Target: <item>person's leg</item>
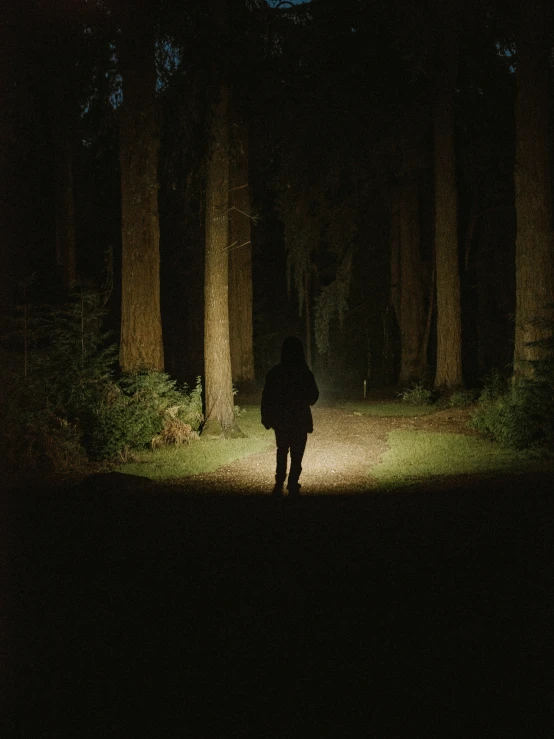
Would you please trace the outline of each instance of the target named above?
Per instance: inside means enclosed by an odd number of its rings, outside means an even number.
[[[289,446],[289,442],[287,436],[282,432],[276,429],[275,432],[277,452],[276,453],[276,468],[274,493],[282,492],[283,485],[285,481],[287,472],[287,461]]]
[[[292,495],[298,495],[300,488],[299,479],[302,469],[301,465],[307,441],[307,433],[302,433],[300,434],[296,434],[290,440],[291,463],[288,480],[287,487]]]

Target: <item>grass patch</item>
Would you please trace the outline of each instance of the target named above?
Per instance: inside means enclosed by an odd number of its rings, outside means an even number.
[[[274,433],[265,429],[261,424],[259,407],[245,407],[238,420],[241,430],[246,434],[247,438],[211,440],[201,438],[187,445],[160,448],[152,451],[148,450],[134,453],[133,460],[122,465],[117,470],[121,473],[147,477],[153,480],[163,480],[213,472],[219,468],[236,460],[263,451],[274,443]]]
[[[390,447],[376,467],[371,470],[371,474],[381,483],[390,487],[402,486],[428,478],[470,474],[511,473],[536,466],[536,462],[523,452],[518,453],[504,448],[492,441],[467,435],[404,430],[396,430],[389,433],[388,440]]]
[[[339,406],[348,412],[371,416],[386,417],[415,417],[433,414],[437,409],[428,405],[409,405],[401,401],[368,402],[366,401],[348,401],[343,403]]]

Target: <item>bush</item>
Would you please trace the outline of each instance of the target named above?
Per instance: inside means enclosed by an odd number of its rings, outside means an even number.
[[[484,403],[497,400],[505,396],[510,388],[510,384],[508,378],[504,375],[500,373],[499,369],[493,368],[489,374],[484,377],[484,383],[483,388],[479,396],[479,402]]]
[[[469,389],[460,390],[454,391],[451,395],[448,400],[448,405],[451,407],[464,407],[472,404],[476,401],[478,396],[476,391]]]
[[[149,371],[124,374],[117,383],[106,385],[104,396],[90,419],[92,427],[90,445],[93,456],[100,458],[111,458],[119,455],[125,460],[129,450],[174,443],[183,443],[191,440],[203,421],[201,392],[202,388],[200,377],[191,393],[185,385],[181,390],[164,372]]]
[[[103,328],[106,297],[92,290],[77,289],[66,304],[41,306],[25,305],[19,314],[12,317],[10,334],[1,336],[5,347],[0,356],[0,411],[3,421],[0,431],[0,453],[3,466],[15,470],[23,468],[48,468],[59,471],[81,470],[90,458],[100,459],[125,457],[130,449],[154,445],[183,443],[192,439],[203,420],[200,377],[190,393],[186,386],[179,389],[174,381],[162,372],[145,372],[116,376],[117,348]]]
[[[34,409],[25,411],[18,415],[13,413],[4,415],[0,436],[0,452],[3,469],[15,472],[22,470],[45,470],[59,472],[81,471],[87,466],[88,460],[86,452],[82,444],[79,431],[75,425],[49,412]]]
[[[424,387],[423,383],[419,382],[420,383],[415,383],[409,388],[404,389],[399,395],[403,402],[412,405],[432,405],[434,398],[432,391]]]
[[[105,388],[113,379],[118,347],[112,342],[110,333],[103,331],[106,296],[89,289],[76,289],[71,293],[70,300],[63,305],[43,306],[35,309],[31,325],[32,347],[29,357],[29,379],[41,388],[45,405],[58,415],[66,417],[71,421],[77,421],[89,408],[97,403]]]
[[[501,394],[498,386],[484,390],[480,397],[478,409],[471,421],[471,425],[476,429],[503,444],[517,449],[540,448],[552,447],[554,440],[554,363],[550,362],[537,367],[536,379],[516,381]]]

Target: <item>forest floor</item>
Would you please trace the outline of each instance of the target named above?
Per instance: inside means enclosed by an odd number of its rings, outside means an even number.
[[[303,461],[302,494],[350,494],[371,491],[380,485],[370,471],[377,466],[388,447],[387,438],[391,431],[400,430],[461,434],[477,437],[477,433],[468,426],[471,413],[468,409],[448,409],[427,415],[413,417],[367,415],[331,405],[321,405],[313,407],[314,431],[309,437]],[[200,492],[215,492],[219,490],[232,493],[265,494],[272,488],[275,468],[275,448],[272,442],[264,452],[239,459],[211,473],[173,480],[167,483],[178,487],[193,488]],[[457,484],[453,478],[450,484]]]
[[[308,442],[302,479],[306,495],[297,502],[271,499],[274,448],[209,474],[160,484],[144,478],[113,473],[96,475],[72,485],[44,479],[1,490],[2,658],[2,737],[125,737],[154,739],[250,737],[284,739],[309,736],[393,738],[550,737],[554,736],[554,498],[551,474],[539,471],[506,476],[442,479],[390,491],[380,487],[370,474],[387,448],[387,434],[396,427],[470,434],[463,411],[446,411],[418,418],[387,418],[355,415],[352,411],[322,405],[314,409],[314,432]]]

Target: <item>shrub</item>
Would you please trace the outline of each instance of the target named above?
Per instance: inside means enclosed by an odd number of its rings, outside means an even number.
[[[448,405],[451,407],[462,407],[470,405],[476,401],[477,397],[476,391],[469,389],[460,390],[454,391],[451,395],[448,400]]]
[[[25,411],[19,415],[5,415],[0,434],[0,449],[2,468],[10,471],[31,470],[45,470],[59,472],[81,471],[87,466],[88,460],[86,452],[82,444],[79,431],[75,425],[49,412],[35,409]]]
[[[113,373],[116,348],[109,341],[109,335],[102,330],[106,297],[89,289],[76,289],[66,303],[57,305],[33,305],[26,303],[11,316],[10,331],[2,335],[4,349],[0,358],[0,409],[3,421],[0,437],[0,451],[3,466],[12,469],[46,468],[59,471],[79,470],[87,463],[87,454],[83,444],[83,420]]]
[[[497,400],[506,395],[510,387],[509,379],[496,368],[493,368],[489,374],[484,377],[484,381],[483,388],[479,396],[479,402],[484,403]]]
[[[548,362],[537,368],[535,380],[517,380],[502,394],[490,391],[481,393],[479,407],[470,422],[473,427],[503,444],[518,449],[552,447],[554,440],[554,362]]]
[[[111,334],[103,330],[103,323],[106,313],[105,305],[107,297],[91,289],[76,289],[71,293],[69,301],[63,305],[43,306],[35,309],[32,325],[34,347],[29,359],[30,377],[41,387],[46,405],[56,413],[73,421],[78,419],[87,409],[97,403],[105,388],[112,380],[117,354],[117,345],[110,341]]]
[[[20,316],[14,315],[9,336],[3,335],[5,348],[0,357],[0,410],[3,420],[0,430],[0,452],[2,465],[13,469],[45,467],[60,471],[83,468],[89,457],[99,459],[125,457],[130,449],[147,447],[153,444],[177,444],[192,439],[203,420],[200,377],[191,392],[186,386],[180,388],[163,372],[145,372],[116,376],[117,348],[103,328],[106,297],[91,290],[79,289],[73,292],[68,302],[60,305],[25,306]]]
[[[412,405],[432,405],[434,398],[432,391],[424,387],[422,382],[412,384],[412,386],[403,390],[399,395],[403,402]]]
[[[104,396],[91,417],[91,450],[95,457],[110,458],[120,455],[124,459],[129,449],[137,449],[171,443],[181,443],[191,440],[203,421],[202,406],[202,385],[199,377],[194,389],[188,393],[187,385],[180,389],[164,372],[145,371],[125,374],[118,381],[107,386]]]

